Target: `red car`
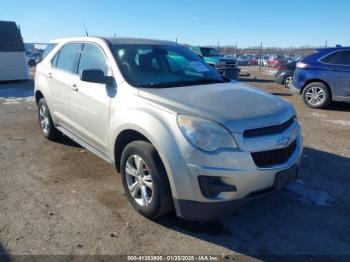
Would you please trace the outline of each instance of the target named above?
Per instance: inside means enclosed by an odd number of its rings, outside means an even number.
[[[278,67],[285,62],[285,57],[282,55],[278,55],[276,56],[270,56],[270,57],[267,62],[268,66],[271,67],[276,68]]]

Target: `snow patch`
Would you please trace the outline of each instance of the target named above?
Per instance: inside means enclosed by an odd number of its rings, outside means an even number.
[[[350,121],[344,120],[325,120],[328,122],[333,123],[339,125],[346,126],[350,126]]]
[[[324,191],[320,191],[309,189],[305,187],[305,182],[301,180],[298,180],[288,185],[286,189],[289,195],[293,198],[303,202],[311,204],[315,204],[319,206],[330,206],[333,201],[335,201],[335,199],[328,194],[328,193]]]
[[[327,115],[326,114],[322,114],[315,112],[311,114],[316,117],[327,117]]]
[[[27,97],[22,97],[20,98],[16,97],[10,98],[12,97],[6,98],[0,98],[0,100],[2,103],[2,104],[6,105],[19,104],[25,102],[25,103],[29,103],[34,102],[34,96],[31,96]]]

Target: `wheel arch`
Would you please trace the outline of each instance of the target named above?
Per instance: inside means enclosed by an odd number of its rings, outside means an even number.
[[[118,172],[120,172],[121,158],[122,153],[126,146],[130,143],[134,141],[140,140],[144,141],[149,142],[154,146],[149,139],[140,132],[133,129],[125,129],[119,133],[115,141],[114,146],[114,159],[116,168]]]
[[[43,93],[39,90],[36,90],[35,93],[35,100],[36,104],[38,104],[40,99],[44,98],[44,97]]]
[[[306,81],[301,91],[301,93],[303,92],[306,87],[307,86],[312,83],[319,82],[325,84],[325,85],[328,89],[330,93],[331,99],[332,97],[332,89],[329,84],[325,81],[320,79],[311,79],[307,81]]]
[[[167,179],[169,183],[172,197],[177,196],[177,191],[174,180],[167,158],[163,152],[165,148],[160,148],[159,144],[155,140],[153,137],[151,137],[138,128],[129,127],[129,128],[122,130],[118,135],[115,140],[114,147],[114,156],[115,166],[118,172],[122,171],[121,170],[121,156],[123,151],[128,144],[134,141],[140,140],[149,142],[154,147],[158,154],[161,161],[163,167],[166,172]]]

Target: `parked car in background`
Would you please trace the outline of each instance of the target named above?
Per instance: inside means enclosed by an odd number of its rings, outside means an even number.
[[[237,61],[235,60],[237,59],[224,57],[217,49],[210,47],[209,47],[190,46],[189,49],[202,58],[203,58],[206,63],[214,68],[221,74],[229,79],[235,80],[239,78],[238,77],[240,70],[237,66]]]
[[[137,211],[146,217],[154,219],[175,209],[177,215],[190,220],[210,220],[231,212],[245,201],[283,188],[296,179],[302,155],[302,134],[293,106],[288,102],[265,91],[225,79],[220,74],[187,48],[173,42],[141,39],[82,37],[60,40],[54,49],[38,64],[35,79],[35,99],[38,109],[38,118],[43,136],[52,141],[63,133],[101,158],[114,165],[120,173],[125,193],[131,204]]]
[[[267,62],[268,66],[271,67],[276,68],[286,62],[285,56],[283,55],[273,55],[271,56],[270,56]]]
[[[254,55],[250,58],[249,65],[257,65],[258,63],[258,59],[259,59],[261,58],[257,55]]]
[[[291,62],[293,63],[289,63],[282,65],[281,65],[276,69],[278,70],[275,75],[275,82],[283,85],[287,88],[290,88],[291,85],[293,80],[294,74],[296,67],[296,62]]]
[[[333,101],[350,102],[350,47],[338,47],[334,48],[317,49],[317,52],[305,58],[297,63],[291,90],[294,93],[302,95],[305,104],[312,108],[323,108],[330,104]]]
[[[267,62],[269,57],[270,56],[265,55],[265,57],[264,55],[261,59],[260,56],[257,60],[257,65],[261,65],[260,64],[263,66],[268,66]]]
[[[242,66],[246,66],[248,65],[250,61],[250,57],[249,57],[246,55],[239,55],[237,58],[237,64]]]

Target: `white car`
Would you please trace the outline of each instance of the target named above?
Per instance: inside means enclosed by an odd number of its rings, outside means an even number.
[[[43,135],[52,141],[63,133],[101,158],[114,165],[121,174],[125,192],[133,207],[141,214],[152,219],[175,209],[177,215],[190,220],[208,220],[230,212],[245,201],[275,190],[279,190],[296,179],[302,151],[302,136],[293,105],[267,92],[225,79],[195,54],[186,48],[173,42],[142,39],[83,37],[58,40],[55,46],[37,66],[35,78],[35,96],[38,107],[38,117]]]

